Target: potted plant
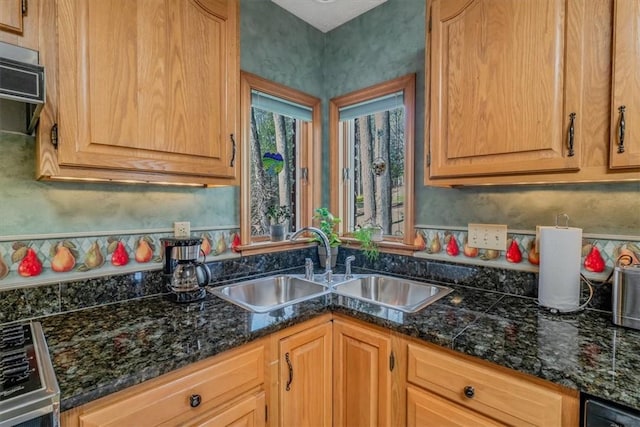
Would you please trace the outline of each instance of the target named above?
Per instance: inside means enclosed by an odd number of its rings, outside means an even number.
[[[271,241],[283,241],[285,237],[285,221],[291,217],[291,212],[289,206],[285,205],[278,206],[276,205],[271,205],[267,210],[266,214],[270,222],[270,237]]]
[[[366,258],[371,262],[376,261],[379,256],[379,249],[376,242],[379,238],[381,233],[380,227],[372,225],[366,225],[363,227],[359,227],[354,230],[353,236],[360,244],[360,246],[363,251]]]
[[[323,207],[315,209],[313,219],[318,221],[318,228],[327,236],[331,250],[331,254],[332,258],[331,267],[335,267],[338,251],[338,246],[342,243],[336,231],[337,225],[341,222],[340,218],[336,217],[330,212],[328,208]],[[319,243],[318,250],[320,265],[324,267],[326,263],[326,250],[323,243],[319,237],[315,237],[314,240]]]

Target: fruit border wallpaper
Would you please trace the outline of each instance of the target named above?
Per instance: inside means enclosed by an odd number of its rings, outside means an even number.
[[[49,239],[6,241],[0,242],[0,289],[28,285],[42,284],[96,277],[112,274],[158,269],[162,268],[163,253],[160,238],[165,237],[173,237],[172,233],[150,233],[148,234],[128,234],[91,237],[77,237],[61,238],[53,240]],[[239,244],[238,229],[226,229],[222,230],[205,230],[192,233],[192,237],[203,238],[201,248],[208,261],[241,255],[233,253],[233,248]]]
[[[466,243],[467,237],[467,230],[449,230],[421,228],[416,231],[414,244],[424,249],[415,253],[417,257],[460,263],[524,271],[537,272],[539,267],[539,254],[535,246],[535,234],[523,234],[509,233],[507,237],[507,249],[502,251],[472,248]],[[581,272],[587,277],[593,280],[605,280],[614,267],[617,259],[622,256],[628,263],[640,263],[640,236],[635,236],[630,240],[616,240],[600,238],[596,235],[585,234],[582,241]]]
[[[162,255],[160,237],[173,237],[171,232],[159,233],[139,233],[45,239],[0,241],[0,290],[20,287],[94,278],[113,274],[162,269]],[[414,253],[416,257],[458,263],[534,272],[538,271],[539,255],[535,249],[535,236],[531,233],[509,233],[506,251],[495,251],[471,248],[466,242],[466,229],[452,230],[421,228],[416,231],[414,244],[423,249]],[[606,239],[587,234],[583,239],[581,264],[582,272],[591,280],[604,280],[612,270],[616,259],[623,255],[636,264],[640,256],[640,236],[625,240]],[[206,255],[206,262],[241,256],[233,250],[240,242],[237,228],[225,229],[194,230],[191,236],[204,239],[201,248]]]

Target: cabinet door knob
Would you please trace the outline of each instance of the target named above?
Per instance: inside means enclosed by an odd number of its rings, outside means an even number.
[[[468,398],[473,398],[475,393],[474,387],[472,386],[466,386],[464,389],[464,395]]]
[[[201,395],[197,394],[192,394],[194,395],[191,395],[189,400],[190,402],[190,406],[193,408],[195,408],[199,406],[202,400]]]

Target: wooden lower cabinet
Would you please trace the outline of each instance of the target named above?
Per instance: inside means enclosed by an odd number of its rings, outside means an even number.
[[[328,313],[273,334],[268,337],[62,413],[62,427],[135,426],[260,426],[280,427],[433,426],[577,426],[579,421],[579,399],[578,392],[492,364],[340,315]],[[193,396],[200,396],[201,402],[193,408],[191,404]]]
[[[222,411],[216,408],[205,414],[197,419],[184,424],[185,427],[254,427],[265,425],[265,394],[263,390],[261,392],[243,397],[240,401],[231,405],[226,409]]]
[[[470,410],[464,408],[434,394],[411,386],[407,387],[407,427],[414,427],[436,426],[441,427],[460,427],[475,426],[479,427],[492,426],[502,426],[504,425]]]
[[[265,379],[264,370],[265,362],[263,341],[259,341],[177,370],[165,375],[113,394],[62,414],[62,427],[141,426],[173,426],[178,425],[193,426],[197,425],[218,426],[236,425],[261,426],[265,425],[264,390],[263,386]]]
[[[485,362],[473,360],[443,349],[421,344],[410,342],[407,349],[408,419],[422,419],[420,425],[509,425],[536,426],[578,426],[579,404],[578,391],[569,391],[558,386],[498,367]],[[459,413],[447,423],[443,417],[448,405],[451,413]],[[477,417],[478,422],[469,424],[463,420],[470,417]],[[428,401],[437,402],[435,406],[427,405],[430,409],[423,408]],[[419,394],[417,389],[411,385],[421,387],[427,394]]]
[[[280,426],[301,426],[328,427],[332,426],[332,416],[331,397],[332,361],[331,322],[326,322],[280,340],[279,351],[280,358],[279,362],[280,382],[279,387],[280,405]]]
[[[391,341],[389,332],[383,333],[356,323],[336,318],[334,322],[333,338],[334,342],[334,426],[391,426]]]

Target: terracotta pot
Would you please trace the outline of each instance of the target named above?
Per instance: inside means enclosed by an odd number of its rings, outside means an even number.
[[[326,261],[326,251],[323,245],[319,245],[318,248],[319,262],[321,267],[325,267]],[[339,247],[337,246],[332,248],[331,249],[331,267],[334,268],[336,264],[338,252]]]

